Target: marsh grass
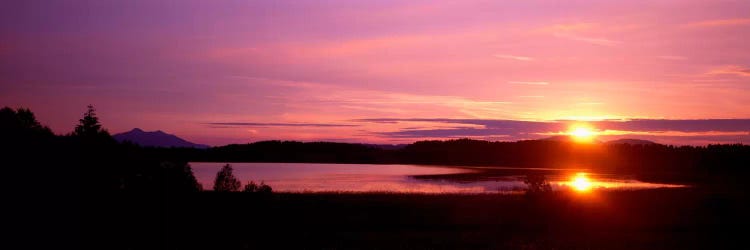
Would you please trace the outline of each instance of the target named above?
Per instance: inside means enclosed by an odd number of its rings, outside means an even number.
[[[413,194],[386,192],[364,193],[338,192],[316,193],[275,193],[263,196],[253,193],[231,192],[204,192],[170,199],[166,208],[162,199],[137,196],[108,197],[106,210],[95,210],[90,216],[100,219],[92,227],[91,241],[107,248],[214,249],[492,249],[502,248],[523,249],[574,249],[729,248],[744,242],[740,236],[748,221],[746,196],[741,193],[717,193],[704,190],[672,189],[655,189],[632,191],[602,191],[583,194],[572,192],[554,192],[539,196],[488,194]]]

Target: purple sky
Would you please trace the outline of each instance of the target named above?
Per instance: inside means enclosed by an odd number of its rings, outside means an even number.
[[[3,1],[0,5],[0,106],[29,107],[57,133],[69,133],[89,104],[94,104],[105,127],[116,134],[137,127],[147,130],[163,130],[197,143],[216,145],[273,139],[392,143],[403,143],[417,140],[466,137],[495,140],[535,139],[563,133],[580,119],[598,131],[602,139],[639,138],[674,144],[750,143],[750,1],[638,1]]]

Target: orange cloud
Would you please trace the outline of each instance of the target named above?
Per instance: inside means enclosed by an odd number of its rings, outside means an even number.
[[[707,74],[729,74],[741,76],[748,77],[750,76],[750,68],[734,65],[730,65],[712,70]]]
[[[698,22],[691,23],[687,26],[694,27],[714,27],[733,26],[746,25],[750,25],[750,18],[738,18],[734,19],[727,19],[709,20]]]

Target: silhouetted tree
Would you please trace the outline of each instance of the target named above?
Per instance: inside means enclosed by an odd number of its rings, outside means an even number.
[[[58,141],[50,129],[40,124],[33,113],[29,109],[21,108],[15,110],[9,107],[0,108],[0,156],[5,176],[12,176],[4,181],[7,186],[23,187],[23,193],[25,197],[36,197],[43,201],[41,193],[46,194],[53,192],[46,189],[61,190],[70,186],[70,170],[60,166],[55,160],[65,156],[64,152],[69,148],[59,147]],[[11,201],[3,201],[8,204],[18,204]],[[38,191],[39,193],[31,194]]]
[[[0,108],[0,135],[4,135],[3,138],[8,139],[19,138],[32,139],[28,137],[50,137],[54,135],[49,128],[40,124],[37,120],[33,112],[28,109],[22,108],[15,110],[9,107]]]
[[[160,180],[173,192],[198,192],[203,190],[202,185],[198,182],[193,173],[192,169],[189,164],[185,163],[176,164],[172,162],[167,161],[160,164],[163,170],[164,174],[164,180]]]
[[[104,136],[109,137],[109,132],[102,128],[102,127],[97,116],[96,115],[94,107],[91,105],[87,105],[87,112],[84,113],[84,117],[79,120],[79,124],[75,128],[73,135],[75,136],[93,138]]]
[[[203,191],[203,186],[197,181],[190,165],[186,163],[183,166],[182,171],[183,175],[182,176],[186,178],[186,184],[187,184],[186,188],[187,188],[191,191]]]
[[[214,184],[214,191],[221,192],[230,192],[239,191],[241,186],[241,182],[233,175],[233,169],[230,164],[226,164],[217,174]]]
[[[258,193],[267,194],[273,193],[272,192],[272,188],[268,185],[263,182],[261,182],[261,183],[257,190]]]
[[[243,187],[243,192],[248,192],[252,193],[257,191],[259,187],[258,186],[255,182],[251,181]]]

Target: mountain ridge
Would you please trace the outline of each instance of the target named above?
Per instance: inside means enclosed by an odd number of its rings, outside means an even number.
[[[208,148],[211,146],[193,143],[171,134],[159,130],[147,132],[139,128],[135,128],[129,131],[113,135],[113,138],[119,142],[123,142],[128,141],[141,146],[152,147],[173,147],[196,148]]]

